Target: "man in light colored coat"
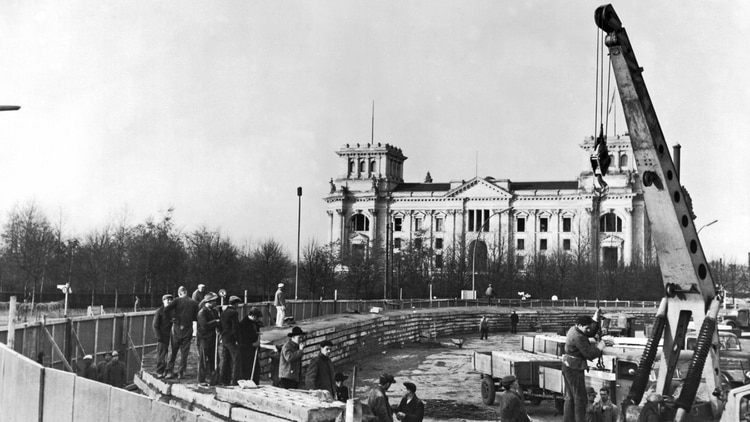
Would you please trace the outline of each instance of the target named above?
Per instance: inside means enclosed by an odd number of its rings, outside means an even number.
[[[274,305],[276,308],[276,327],[280,327],[284,327],[285,311],[286,304],[284,290],[283,292],[284,284],[279,282],[278,288],[275,294]]]

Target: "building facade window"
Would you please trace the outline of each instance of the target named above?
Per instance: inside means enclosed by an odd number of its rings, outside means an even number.
[[[604,268],[609,269],[615,269],[618,264],[618,248],[614,247],[603,247],[602,250],[603,260],[603,264]]]
[[[540,250],[543,251],[547,250],[547,239],[540,239]]]
[[[371,160],[370,163],[369,172],[372,176],[375,172],[376,166],[376,162],[375,160]]]
[[[422,217],[415,217],[414,220],[414,227],[413,231],[418,231],[422,229]]]
[[[438,268],[443,268],[443,256],[440,254],[436,255],[435,256],[435,267]]]
[[[442,249],[443,247],[443,238],[436,238],[435,241],[435,249]]]
[[[438,232],[443,232],[444,230],[444,218],[442,217],[437,217],[435,220],[435,231]]]
[[[620,157],[620,167],[627,167],[628,165],[628,158],[627,154],[622,154]]]
[[[525,224],[526,220],[525,217],[517,217],[516,220],[516,231],[519,232],[525,232]]]
[[[403,218],[401,217],[394,217],[394,231],[397,232],[401,232],[403,227]]]
[[[517,255],[515,264],[517,268],[517,269],[522,270],[525,268],[525,257],[522,255]]]
[[[563,225],[563,232],[571,232],[572,224],[572,218],[570,217],[563,217],[562,221]]]
[[[525,248],[525,239],[517,239],[516,244],[516,249],[519,250],[524,250]]]
[[[489,231],[489,224],[490,210],[469,210],[468,232]]]
[[[414,241],[414,246],[416,250],[420,250],[422,247],[422,239],[420,238],[416,238]]]
[[[568,251],[572,250],[571,249],[571,240],[569,239],[563,239],[563,250]]]
[[[369,219],[362,214],[355,214],[351,220],[351,230],[359,232],[365,231],[369,231]]]
[[[393,239],[394,243],[394,249],[400,250],[401,248],[402,239],[400,238],[395,238]]]
[[[600,217],[600,228],[599,228],[601,232],[622,232],[622,221],[617,215],[611,212]]]
[[[548,218],[546,217],[540,217],[539,222],[539,231],[542,232],[548,232]]]

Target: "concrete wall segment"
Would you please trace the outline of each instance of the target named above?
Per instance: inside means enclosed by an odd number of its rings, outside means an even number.
[[[0,383],[2,394],[0,394],[0,409],[2,409],[3,421],[14,422],[28,422],[41,420],[44,367],[18,353],[9,349],[2,344],[3,363],[2,376]]]
[[[73,422],[73,408],[75,387],[76,375],[72,373],[56,369],[46,368],[44,372],[43,392],[42,417],[42,422]]]
[[[106,384],[80,377],[76,377],[74,391],[73,420],[76,422],[105,422],[109,421],[110,408],[109,407],[112,387]]]
[[[111,391],[109,409],[109,422],[122,422],[151,421],[152,405],[152,401],[149,397],[129,392],[121,389],[113,388]]]

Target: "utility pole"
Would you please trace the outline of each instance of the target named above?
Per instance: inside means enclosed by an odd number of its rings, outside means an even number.
[[[298,202],[298,206],[297,243],[296,271],[295,274],[295,300],[298,300],[298,288],[299,276],[300,254],[300,242],[301,220],[301,207],[302,187],[298,187],[297,190]]]

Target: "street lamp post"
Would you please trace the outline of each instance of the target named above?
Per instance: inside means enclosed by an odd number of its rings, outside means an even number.
[[[298,211],[297,250],[296,264],[295,281],[295,300],[299,299],[298,298],[298,283],[299,279],[300,245],[300,240],[301,218],[301,207],[302,187],[297,187],[298,205]]]
[[[701,230],[718,222],[718,219],[716,219],[702,226],[698,229],[697,234],[699,234]]]
[[[509,207],[493,213],[484,220],[479,228],[479,233],[476,238],[474,242],[473,254],[472,263],[472,293],[473,291],[476,300],[475,280],[476,272],[476,251],[478,243],[481,239],[482,234],[485,226],[493,216],[501,214],[512,209],[512,207]]]

